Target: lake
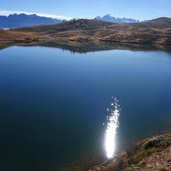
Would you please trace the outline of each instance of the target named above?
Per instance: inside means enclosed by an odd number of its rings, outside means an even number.
[[[111,97],[116,97],[119,101],[121,110],[119,120],[120,123],[117,132],[117,140],[116,144],[117,152],[125,148],[131,143],[148,136],[166,131],[170,129],[171,121],[171,53],[158,50],[145,51],[117,50],[113,50],[84,53],[75,53],[57,48],[45,47],[18,47],[16,46],[0,50],[0,171],[7,171],[11,170],[18,171],[56,171],[71,167],[83,167],[75,165],[82,163],[89,165],[106,160],[104,147],[105,127],[107,113],[106,110],[112,100]],[[73,162],[75,166],[70,166]]]

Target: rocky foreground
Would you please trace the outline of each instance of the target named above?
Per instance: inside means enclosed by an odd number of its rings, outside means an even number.
[[[137,143],[132,147],[128,150],[123,152],[117,157],[110,161],[108,161],[100,165],[90,168],[89,171],[171,171],[171,134],[163,134],[165,135],[161,135],[146,139],[142,141]]]

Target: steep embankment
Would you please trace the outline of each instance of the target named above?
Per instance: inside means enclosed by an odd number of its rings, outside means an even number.
[[[150,138],[144,140],[136,144],[128,150],[123,152],[117,157],[111,161],[105,162],[104,164],[93,167],[88,171],[96,171],[170,171],[171,169],[171,134],[165,134],[163,135],[157,136]]]

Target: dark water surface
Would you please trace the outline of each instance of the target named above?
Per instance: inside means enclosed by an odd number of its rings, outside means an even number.
[[[150,135],[170,129],[171,121],[171,53],[159,51],[140,51],[114,50],[83,54],[73,53],[56,48],[34,47],[11,47],[0,51],[0,171],[6,171],[10,170],[17,171],[47,171],[56,170],[86,155],[93,154],[97,152],[105,157],[105,153],[103,147],[104,132],[105,128],[102,124],[106,119],[106,109],[111,101],[111,95],[119,99],[121,107],[120,126],[118,130],[117,147],[118,149],[129,144],[135,140],[143,138]]]

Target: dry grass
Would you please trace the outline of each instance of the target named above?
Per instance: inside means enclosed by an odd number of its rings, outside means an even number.
[[[113,24],[105,22],[94,20],[75,20],[67,22],[54,25],[49,25],[36,27],[24,28],[8,31],[0,30],[0,43],[9,42],[15,44],[22,43],[41,44],[51,42],[57,42],[60,44],[70,44],[70,42],[101,42],[117,44],[132,44],[149,45],[153,45],[157,46],[161,45],[165,46],[171,46],[171,19],[163,18],[161,19],[153,20],[148,22],[131,24]]]
[[[110,162],[99,166],[95,166],[95,167],[89,170],[93,171],[131,171],[152,170],[158,170],[165,169],[166,171],[170,171],[171,169],[171,162],[170,164],[171,158],[171,134],[165,134],[163,135],[157,136],[143,140],[143,141],[137,143],[126,151],[121,153],[117,158]]]

